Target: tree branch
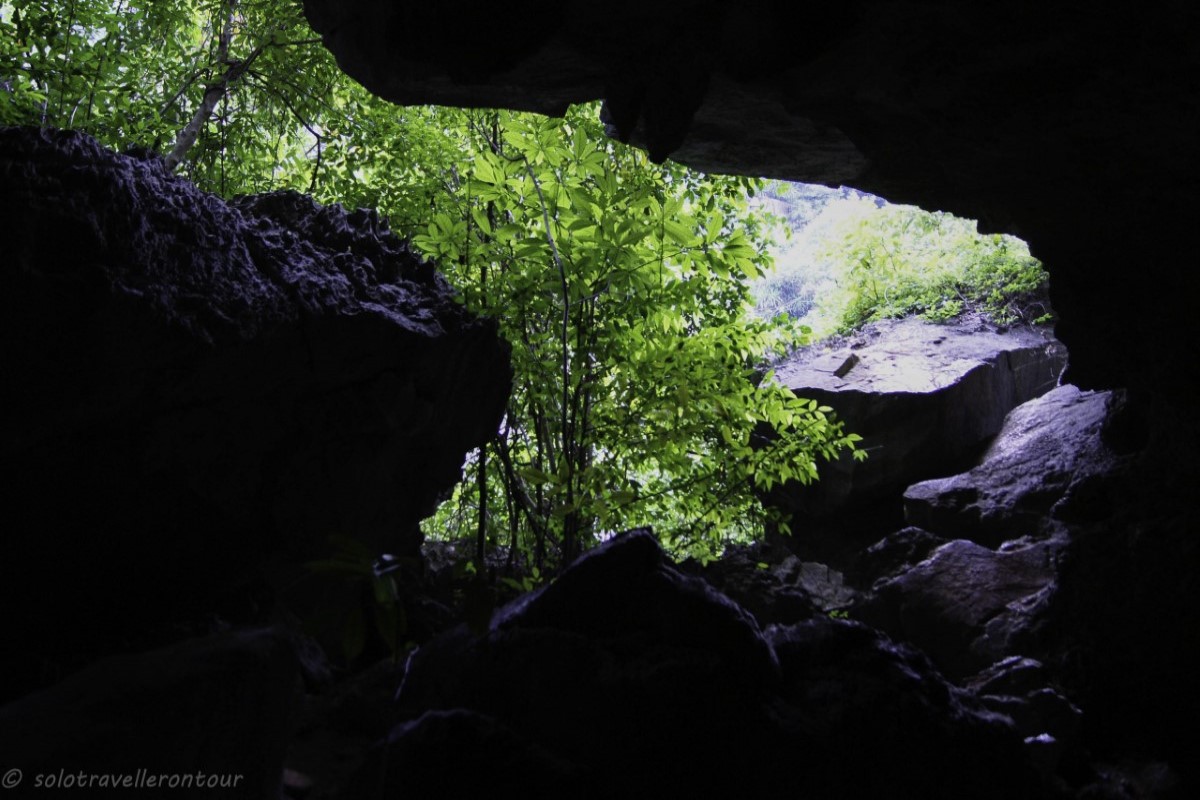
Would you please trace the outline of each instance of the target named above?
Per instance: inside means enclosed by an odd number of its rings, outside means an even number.
[[[218,63],[226,64],[227,68],[216,82],[207,86],[203,99],[190,121],[181,131],[170,153],[163,159],[169,171],[174,171],[183,161],[187,153],[194,145],[204,125],[211,116],[217,104],[227,93],[231,84],[239,80],[263,51],[266,44],[260,44],[243,60],[230,60],[229,49],[233,34],[233,25],[237,0],[229,0],[223,27],[218,43]]]

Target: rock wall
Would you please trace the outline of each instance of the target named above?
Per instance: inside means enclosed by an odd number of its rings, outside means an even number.
[[[809,486],[789,483],[770,492],[768,502],[793,514],[796,544],[823,558],[840,545],[860,546],[877,540],[881,526],[897,525],[902,515],[900,497],[906,487],[920,480],[949,475],[971,466],[989,440],[1000,431],[1009,410],[1054,388],[1068,360],[1065,350],[1046,329],[1020,327],[1002,331],[976,318],[938,325],[910,318],[877,322],[846,338],[831,340],[795,354],[777,366],[774,378],[798,394],[832,408],[847,429],[864,437],[859,446],[869,454],[864,462],[848,457],[819,464],[820,480]],[[860,541],[848,532],[862,528],[866,539]]]
[[[1085,392],[1066,384],[1013,410],[979,464],[963,474],[914,484],[904,494],[905,511],[910,527],[884,538],[864,553],[854,572],[863,591],[852,615],[924,650],[945,674],[973,686],[1000,660],[1033,657],[1059,691],[1066,689],[1070,703],[1053,700],[1046,723],[1070,723],[1053,734],[1084,745],[1098,759],[1120,758],[1139,766],[1119,779],[1135,797],[1185,797],[1195,793],[1195,740],[1187,734],[1200,703],[1191,673],[1197,662],[1196,641],[1190,632],[1200,624],[1193,579],[1198,547],[1190,514],[1155,482],[1145,454],[1122,449],[1122,392]],[[1036,706],[1046,700],[1026,696]],[[1011,710],[1016,720],[1027,712]]]
[[[214,610],[214,603],[253,605],[267,557],[310,558],[334,534],[353,538],[376,550],[416,556],[421,541],[417,523],[457,479],[464,454],[496,430],[512,380],[506,349],[492,324],[468,316],[431,264],[424,263],[369,212],[320,207],[301,195],[281,193],[226,202],[166,173],[159,162],[117,155],[75,132],[0,128],[0,217],[6,221],[0,297],[0,346],[5,358],[3,460],[7,468],[4,550],[0,576],[5,608],[27,609],[4,620],[29,663],[87,649],[89,642],[137,642],[157,625]]]

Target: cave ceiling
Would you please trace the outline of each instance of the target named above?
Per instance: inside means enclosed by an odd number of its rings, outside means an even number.
[[[701,170],[857,187],[890,199],[979,219],[983,229],[1019,234],[1051,270],[1053,299],[1062,317],[1058,332],[1073,352],[1069,378],[1086,386],[1172,383],[1178,353],[1147,353],[1147,342],[1112,324],[1112,316],[1156,315],[1170,320],[1169,338],[1194,356],[1195,325],[1172,314],[1189,280],[1175,244],[1190,221],[1199,177],[1195,144],[1200,138],[1200,12],[1187,3],[1151,2],[1109,11],[1078,2],[1006,2],[971,6],[946,2],[805,4],[758,0],[738,3],[548,2],[425,4],[374,0],[304,0],[307,15],[344,70],[374,93],[397,103],[497,107],[561,114],[570,103],[603,98],[611,134],[646,148],[654,159],[670,158]]]

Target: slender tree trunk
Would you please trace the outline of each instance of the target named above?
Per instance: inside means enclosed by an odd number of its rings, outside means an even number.
[[[265,45],[261,45],[243,60],[229,60],[229,49],[233,34],[233,29],[237,0],[229,0],[225,10],[225,17],[218,43],[218,63],[226,65],[226,69],[214,83],[208,85],[202,100],[188,124],[181,130],[171,151],[163,158],[168,170],[173,171],[182,163],[190,149],[194,146],[205,124],[211,117],[216,106],[227,94],[231,85],[238,81],[262,51]]]
[[[505,461],[506,474],[505,486],[506,512],[508,516],[509,528],[509,551],[507,559],[507,563],[509,574],[513,572],[519,547],[519,532],[520,528],[516,495],[518,488],[515,484],[511,469]],[[508,446],[509,431],[506,429],[502,437],[497,437],[497,452],[503,452]]]
[[[477,469],[477,489],[479,494],[477,538],[476,545],[476,557],[478,568],[483,571],[486,548],[487,522],[489,510],[488,505],[487,466],[487,444],[480,447]]]
[[[534,499],[529,496],[515,471],[512,461],[510,445],[505,437],[498,437],[496,452],[502,464],[515,508],[523,512],[535,536],[536,548],[535,552],[540,553],[545,537],[543,516],[540,510],[541,497]],[[513,536],[517,535],[515,522],[513,528]],[[541,561],[537,565],[541,570]],[[509,418],[513,418],[510,411]]]
[[[76,2],[72,0],[68,10],[68,18],[65,36],[67,44],[67,57],[64,63],[60,78],[59,95],[55,116],[61,126],[61,120],[67,82],[67,75],[74,58],[74,50],[71,39],[71,34],[76,20]],[[43,111],[42,125],[46,124],[46,115]]]
[[[564,459],[566,495],[565,500],[569,508],[575,503],[572,444],[570,437],[570,347],[569,340],[571,305],[566,270],[553,235],[547,203],[541,185],[533,171],[532,165],[526,157],[525,170],[536,192],[541,208],[546,238],[551,250],[552,258],[560,280],[563,304],[560,327],[561,367],[560,425],[561,429],[560,457]],[[563,539],[562,544],[564,566],[578,554],[578,543],[576,539],[577,515],[572,509],[564,517]]]

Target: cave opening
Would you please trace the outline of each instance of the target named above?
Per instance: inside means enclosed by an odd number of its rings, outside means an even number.
[[[771,496],[791,513],[796,536],[786,541],[801,555],[852,573],[858,555],[889,531],[921,522],[924,509],[905,494],[912,484],[962,473],[980,464],[1011,410],[1058,387],[1067,362],[1067,349],[1053,336],[1054,315],[1049,303],[1049,275],[1024,242],[1013,236],[979,233],[976,221],[895,204],[855,189],[768,182],[756,200],[756,207],[780,220],[785,232],[775,246],[776,269],[754,285],[755,313],[765,316],[782,313],[806,328],[810,343],[773,362],[773,375],[800,396],[817,398],[864,438],[865,462],[842,457],[820,467],[821,481]]]
[[[181,37],[146,35],[138,3],[0,4],[0,122],[36,122],[34,131],[0,130],[1,218],[11,223],[2,324],[8,381],[5,461],[14,464],[1,580],[7,640],[4,689],[20,695],[0,710],[6,782],[63,768],[134,775],[145,761],[247,775],[250,796],[444,795],[567,787],[580,795],[1185,797],[1194,795],[1197,549],[1192,495],[1197,460],[1189,365],[1196,363],[1185,232],[1195,217],[1195,11],[1175,2],[1101,15],[1019,3],[979,10],[928,2],[815,7],[801,45],[775,4],[699,4],[686,19],[581,4],[531,14],[404,15],[402,3],[224,1],[200,9],[174,4],[152,17],[193,26]],[[506,416],[511,352],[374,214],[317,205],[299,193],[221,200],[158,168],[154,151],[194,146],[181,174],[231,196],[287,182],[323,200],[397,211],[445,271],[470,266],[486,287],[503,275],[500,258],[481,269],[459,243],[507,224],[487,190],[511,179],[526,186],[525,256],[551,266],[520,288],[547,321],[540,353],[564,352],[563,301],[569,295],[537,183],[578,154],[564,147],[543,172],[537,157],[477,163],[434,174],[423,166],[444,156],[434,111],[408,125],[359,86],[324,104],[314,88],[343,80],[339,67],[397,101],[567,113],[570,102],[608,95],[621,130],[712,175],[772,173],[837,185],[841,181],[928,208],[949,208],[1027,237],[1053,272],[1058,331],[1071,345],[1071,381],[1006,414],[978,412],[977,396],[916,415],[920,431],[960,442],[988,419],[1002,428],[961,466],[910,484],[901,469],[921,460],[919,441],[871,445],[865,467],[903,456],[880,482],[904,511],[879,523],[851,490],[861,473],[781,502],[843,534],[862,515],[860,547],[817,553],[737,549],[730,559],[681,565],[667,561],[646,532],[611,538],[552,583],[503,591],[439,570],[422,550],[419,522]],[[662,390],[637,432],[681,473],[726,450],[730,469],[752,457],[755,430],[717,428],[709,450],[674,452],[659,433],[703,413],[697,316],[640,316],[640,384]],[[480,488],[467,524],[510,542],[516,498],[490,494],[488,476],[516,472],[533,489],[529,503],[580,542],[578,472],[499,451],[466,465]],[[328,560],[350,578],[321,596],[334,637],[315,637],[258,577],[266,559],[325,546],[330,533],[350,534],[348,557]],[[816,375],[857,378],[881,346],[864,333],[813,353]],[[697,226],[721,268],[756,270],[753,235],[734,241],[725,225]],[[547,387],[596,386],[588,359],[543,358]],[[631,305],[670,286],[672,270],[628,270],[638,281],[602,287]],[[629,208],[658,222],[661,243],[688,211],[653,190]],[[662,489],[616,476],[590,494],[614,505]],[[472,188],[473,211],[428,201],[448,173]],[[719,529],[728,483],[687,511]],[[126,37],[87,34],[88,23],[137,21]],[[915,412],[894,406],[876,409],[881,435]],[[521,42],[496,62],[468,39]],[[820,420],[776,398],[773,414],[789,423]],[[504,148],[487,111],[469,132]],[[382,651],[421,642],[409,671]],[[371,134],[404,133],[403,146],[371,147]],[[1017,396],[1024,356],[1004,355]],[[256,118],[278,135],[249,147]],[[544,412],[546,431],[568,431],[570,419]],[[562,392],[538,395],[542,408],[562,412]],[[51,128],[83,125],[107,144]],[[536,120],[514,136],[550,137]],[[413,171],[396,170],[398,154],[415,155]]]

